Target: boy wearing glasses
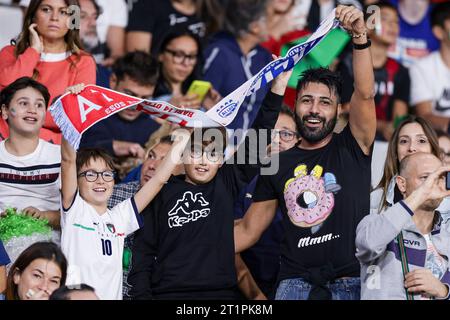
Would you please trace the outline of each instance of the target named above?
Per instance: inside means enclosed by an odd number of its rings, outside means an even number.
[[[166,182],[180,158],[189,136],[186,130],[179,130],[176,134],[175,141],[169,153],[162,162],[158,171],[133,197],[122,202],[111,209],[107,209],[107,203],[113,191],[115,175],[112,158],[105,152],[99,149],[80,149],[77,154],[64,138],[61,148],[62,200],[62,250],[68,259],[69,265],[67,284],[85,283],[95,288],[100,299],[117,300],[122,299],[122,260],[125,237],[138,229],[142,224],[139,214],[150,202]],[[79,93],[83,88],[79,86],[68,88],[71,93]]]
[[[191,137],[190,151],[183,156],[185,175],[172,177],[145,211],[144,217],[145,221],[143,229],[138,231],[135,238],[132,257],[132,267],[127,280],[133,287],[130,293],[136,299],[235,299],[236,277],[233,232],[234,219],[233,214],[233,205],[241,188],[258,172],[245,163],[239,164],[223,163],[223,151],[226,144],[225,129],[195,129]],[[271,92],[267,96],[253,126],[256,129],[272,129],[276,122],[290,72],[278,76],[273,82]],[[246,157],[250,153],[246,149]]]

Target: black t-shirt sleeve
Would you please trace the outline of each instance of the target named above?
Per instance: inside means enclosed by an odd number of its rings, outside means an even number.
[[[337,135],[337,141],[338,145],[346,148],[351,154],[352,158],[358,161],[354,162],[364,168],[370,167],[371,163],[372,154],[373,146],[373,142],[372,144],[369,155],[365,155],[352,133],[348,123],[347,126],[343,129],[341,133]]]
[[[275,125],[278,118],[278,115],[280,111],[282,103],[284,97],[276,94],[269,90],[265,97],[263,101],[260,109],[251,127],[256,130],[265,129],[269,130],[273,129]]]
[[[394,91],[393,98],[396,99],[400,100],[406,103],[407,104],[409,104],[410,94],[410,78],[408,69],[402,66],[400,66],[400,68],[395,77],[394,82]]]
[[[257,202],[278,199],[277,196],[276,190],[274,186],[273,181],[278,176],[274,175],[259,175],[258,178],[253,196],[253,202]]]
[[[128,277],[128,281],[132,287],[130,294],[134,299],[142,300],[143,299],[150,299],[152,296],[151,284],[152,272],[158,250],[158,205],[157,207],[158,197],[156,197],[149,206],[147,206],[141,214],[144,216],[144,226],[139,230],[135,234],[132,252],[132,266]]]
[[[157,10],[153,0],[139,0],[133,4],[133,8],[129,15],[127,31],[139,31],[153,33],[156,18]]]

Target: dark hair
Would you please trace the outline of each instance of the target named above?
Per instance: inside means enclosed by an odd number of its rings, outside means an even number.
[[[161,137],[154,140],[152,144],[147,147],[145,159],[148,159],[150,152],[159,145],[162,144],[172,145],[173,143],[173,141],[171,135],[165,135]],[[152,138],[150,138],[149,141],[152,141]]]
[[[101,15],[103,12],[103,11],[102,7],[100,7],[96,0],[91,0],[91,2],[93,5],[96,11],[97,15],[97,17]]]
[[[17,57],[22,54],[25,50],[31,46],[30,41],[30,34],[29,27],[33,22],[37,11],[43,0],[31,0],[27,8],[23,21],[22,30],[17,39],[10,42],[15,46],[15,56]],[[71,59],[71,67],[75,67],[76,63],[79,61],[81,52],[80,51],[83,47],[79,34],[79,29],[73,28],[69,29],[64,38],[67,45],[67,50],[76,55],[76,59],[74,61],[72,57],[68,57]],[[64,0],[67,7],[74,5],[79,7],[79,3],[78,0]],[[35,79],[39,76],[36,68],[33,73],[33,78]],[[87,55],[86,52],[82,54]]]
[[[334,93],[337,97],[337,103],[340,103],[342,92],[342,81],[339,74],[330,70],[326,68],[316,68],[312,69],[309,69],[303,72],[297,84],[296,91],[297,98],[300,91],[304,89],[309,83],[318,83],[323,84],[327,86],[331,93]]]
[[[223,22],[225,14],[224,10],[225,6],[225,0],[196,0],[196,6],[197,16],[199,20],[204,22],[206,26],[206,36],[213,34],[221,30],[223,26]]]
[[[445,20],[450,19],[450,2],[446,1],[448,2],[443,2],[438,4],[434,6],[431,12],[430,18],[431,24],[432,27],[437,26],[444,28],[444,26]]]
[[[158,48],[158,55],[164,53],[170,43],[174,40],[186,36],[192,38],[195,42],[197,46],[198,50],[198,55],[197,62],[192,72],[182,84],[182,93],[185,94],[189,88],[190,84],[195,80],[200,78],[200,72],[202,64],[203,64],[202,47],[200,40],[196,35],[189,31],[181,28],[175,28],[165,36],[161,42]],[[157,87],[155,90],[155,96],[159,95],[160,92],[165,91],[168,89],[171,91],[170,86],[167,81],[164,77],[162,70],[163,66],[162,63],[159,63],[160,67],[159,79],[158,80]],[[162,88],[167,88],[165,90]]]
[[[158,140],[158,144],[167,144],[172,145],[173,143],[173,141],[171,135],[166,135],[162,137]]]
[[[78,150],[76,158],[76,166],[77,172],[79,172],[81,168],[85,165],[89,164],[90,161],[93,160],[101,159],[105,161],[106,165],[113,171],[115,167],[113,158],[104,150],[100,148],[83,148]]]
[[[295,117],[293,110],[288,106],[284,104],[283,103],[279,112],[279,114],[283,114],[288,116],[292,118],[295,121],[294,115]]]
[[[66,280],[68,263],[61,249],[53,242],[36,242],[23,251],[16,260],[10,269],[7,280],[6,299],[9,300],[20,300],[18,293],[18,286],[14,282],[14,276],[17,272],[22,273],[35,259],[43,259],[54,262],[61,270],[61,285],[64,285]]]
[[[67,286],[62,286],[56,290],[50,295],[49,300],[71,300],[70,297],[70,293],[77,291],[86,291],[95,293],[95,289],[92,287],[86,284],[82,283],[82,284]]]
[[[446,137],[450,139],[450,135],[446,132],[440,129],[435,129],[435,130],[437,137],[437,138]]]
[[[288,106],[284,104],[283,103],[279,112],[279,115],[283,114],[289,117],[294,121],[295,125],[295,132],[298,138],[299,136],[298,127],[297,125],[296,116],[292,109]]]
[[[126,55],[116,60],[116,61],[112,67],[112,72],[117,78],[118,82],[122,81],[127,76],[134,81],[141,85],[146,86],[155,86],[157,82],[158,76],[158,64],[157,60],[147,53],[142,51],[136,51],[125,54]]]
[[[3,89],[0,93],[0,106],[4,105],[8,108],[13,98],[17,91],[30,87],[36,90],[44,97],[46,109],[49,103],[50,95],[48,89],[44,85],[33,79],[29,77],[21,77],[13,82]],[[0,112],[1,115],[1,109]]]
[[[386,0],[381,0],[374,3],[367,5],[365,5],[363,11],[364,15],[364,19],[367,20],[372,14],[372,12],[368,12],[368,8],[369,8],[372,6],[376,6],[380,9],[386,8],[391,9],[396,12],[397,12],[397,8],[388,1]]]
[[[222,127],[205,127],[201,128],[196,128],[192,131],[190,139],[190,143],[191,147],[197,142],[199,142],[194,139],[200,136],[202,140],[202,146],[205,147],[212,145],[215,147],[222,147],[220,151],[224,152],[227,146],[227,135],[226,128]],[[221,138],[220,141],[216,140],[218,136]],[[210,139],[206,138],[210,136]]]
[[[249,32],[248,31],[251,23],[256,21],[266,14],[267,0],[230,0],[227,6],[225,11],[225,15],[223,24],[224,30],[230,33],[237,38],[241,37],[243,33]]]

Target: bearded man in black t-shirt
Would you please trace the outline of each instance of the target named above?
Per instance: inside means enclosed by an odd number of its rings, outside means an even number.
[[[279,154],[279,171],[273,175],[260,175],[251,206],[242,221],[235,226],[235,251],[239,252],[254,244],[273,218],[279,205],[282,211],[285,236],[282,244],[280,269],[276,299],[360,299],[359,264],[355,257],[355,244],[356,228],[359,222],[369,211],[370,176],[371,152],[376,130],[376,122],[374,98],[374,79],[371,55],[362,11],[350,6],[337,6],[336,15],[342,25],[352,34],[355,89],[350,104],[349,123],[340,134],[332,133],[341,110],[340,95],[342,86],[338,75],[326,69],[315,69],[305,72],[298,84],[295,112],[301,141],[297,146]]]

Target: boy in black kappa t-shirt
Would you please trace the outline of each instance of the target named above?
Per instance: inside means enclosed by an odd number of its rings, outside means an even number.
[[[241,187],[250,181],[258,171],[252,165],[223,163],[223,139],[195,139],[195,130],[191,138],[190,152],[186,152],[183,159],[186,175],[172,177],[151,204],[144,211],[144,228],[137,234],[133,250],[131,271],[128,279],[133,288],[130,294],[136,299],[233,299],[237,282],[234,259],[235,255],[233,233],[234,218],[233,213],[233,205]],[[275,125],[282,102],[284,92],[291,72],[282,74],[274,80],[271,91],[267,94],[253,126],[254,129],[272,129]]]

